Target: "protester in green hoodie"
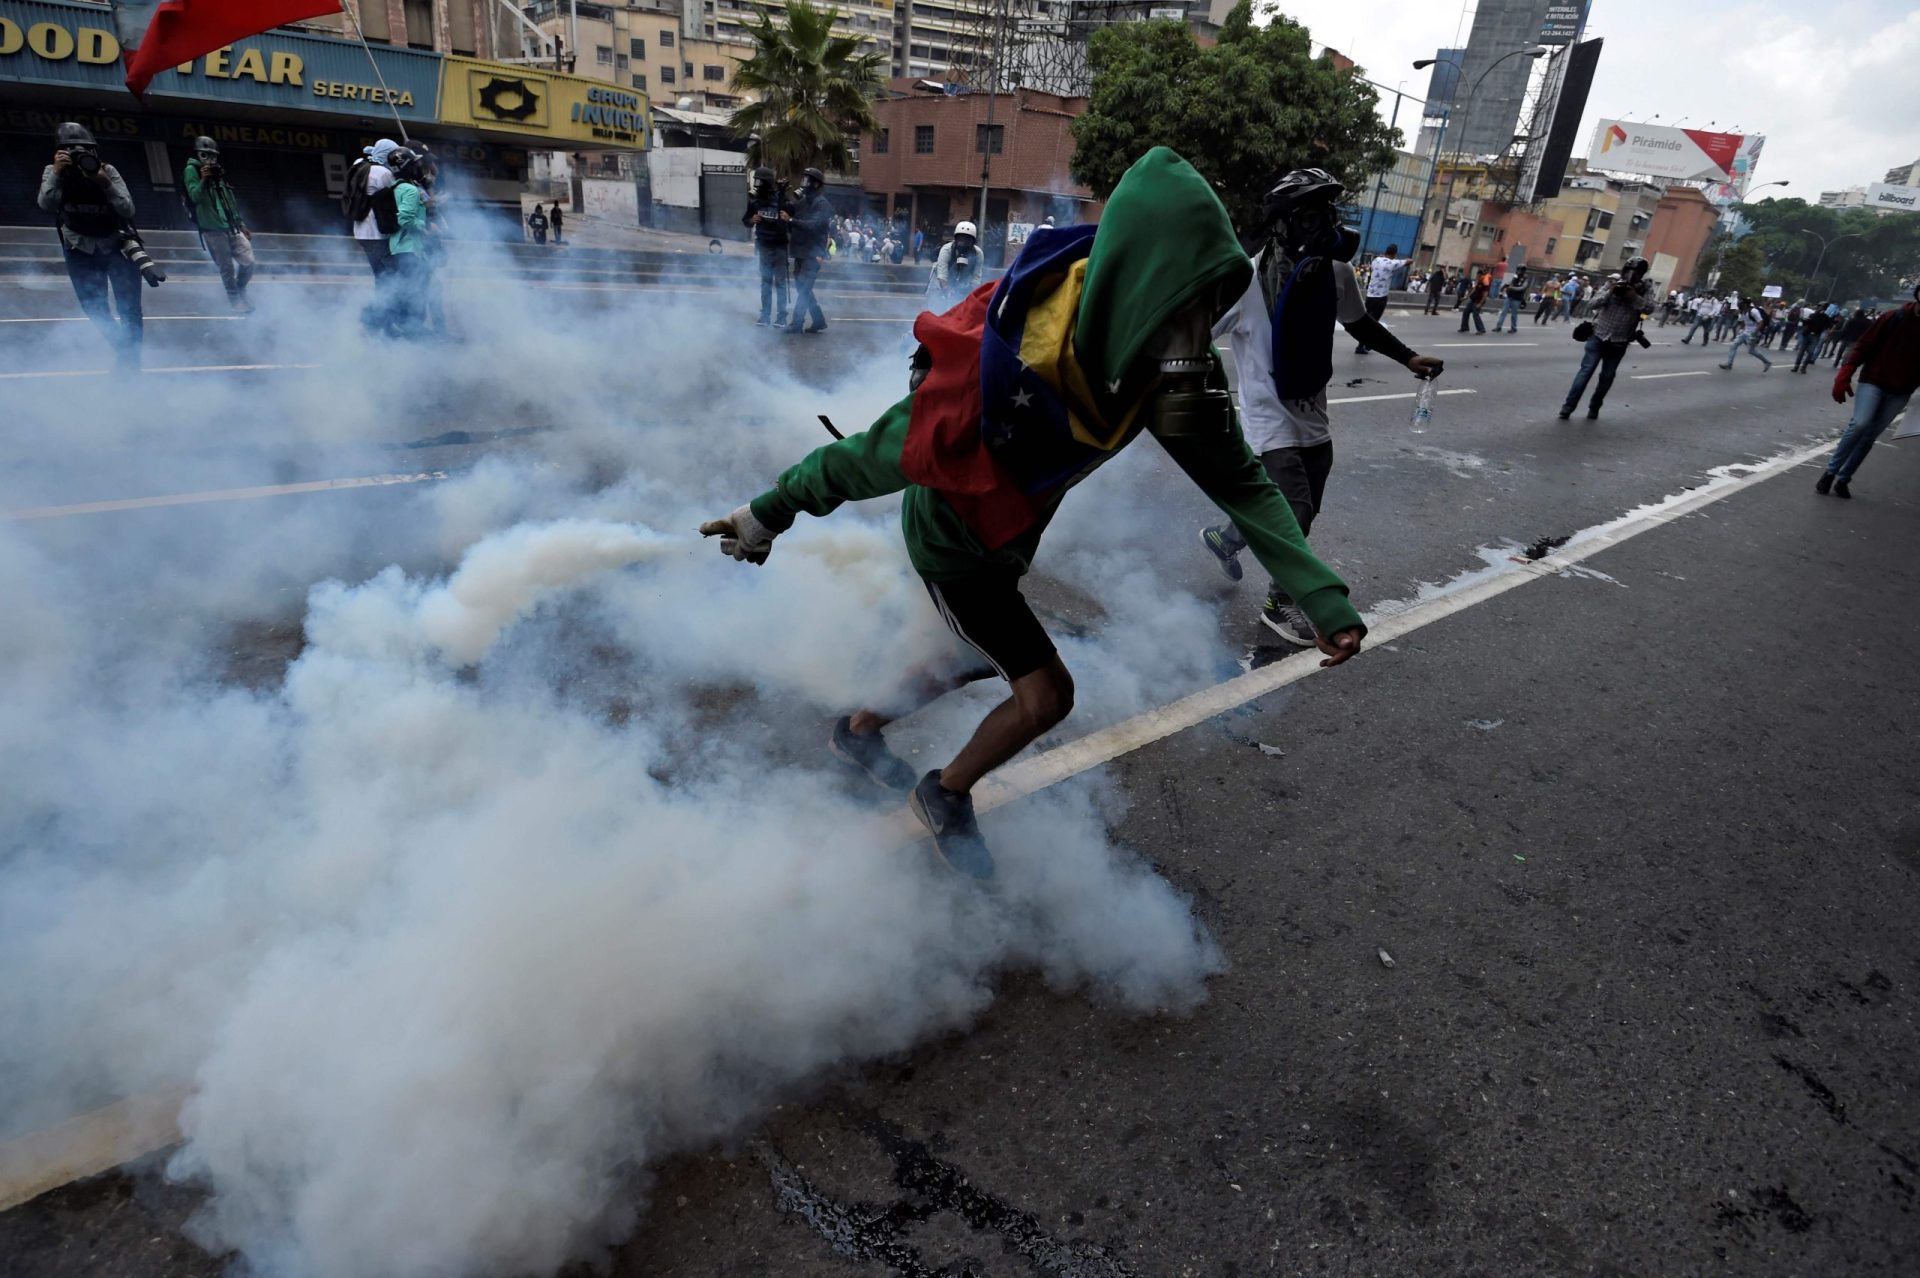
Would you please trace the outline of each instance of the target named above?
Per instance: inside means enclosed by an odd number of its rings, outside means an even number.
[[[235,194],[227,179],[215,140],[202,135],[195,140],[194,153],[185,166],[182,185],[203,245],[218,268],[231,308],[241,314],[253,310],[244,294],[256,265],[249,232],[240,214]]]
[[[904,791],[951,866],[982,878],[992,870],[968,797],[975,783],[1062,720],[1073,706],[1073,681],[1018,586],[1064,493],[1144,432],[1149,433],[1243,533],[1254,556],[1312,619],[1329,666],[1358,653],[1365,630],[1343,584],[1309,549],[1289,505],[1243,439],[1209,334],[1214,321],[1245,291],[1252,269],[1222,204],[1198,172],[1167,148],[1154,148],[1116,186],[1098,226],[1037,231],[1003,281],[986,284],[944,315],[922,314],[914,327],[925,354],[911,392],[864,432],[820,448],[781,475],[774,488],[699,530],[734,558],[764,564],[774,539],[803,512],[822,517],[844,502],[903,492],[902,524],[910,559],[948,625],[992,667],[943,672],[926,679],[926,700],[992,672],[1009,681],[1012,695],[989,713],[952,763],[917,780],[880,737],[889,715],[866,709],[833,725],[832,753],[883,785]]]

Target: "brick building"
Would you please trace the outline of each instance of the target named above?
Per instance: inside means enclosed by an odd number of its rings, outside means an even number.
[[[1669,289],[1682,289],[1692,286],[1696,263],[1720,215],[1720,210],[1697,188],[1676,185],[1667,189],[1657,204],[1646,239],[1644,254],[1655,266],[1656,278],[1663,278]],[[1673,264],[1671,271],[1663,276],[1660,269],[1670,260]]]
[[[1068,167],[1074,148],[1070,122],[1085,109],[1085,100],[1025,89],[1001,94],[914,92],[912,79],[894,79],[889,96],[873,104],[881,129],[862,138],[860,179],[872,211],[889,219],[943,231],[957,221],[977,217],[983,160],[991,159],[987,216],[989,227],[1038,222],[1051,214],[1061,226],[1097,215],[1091,192],[1070,177]]]

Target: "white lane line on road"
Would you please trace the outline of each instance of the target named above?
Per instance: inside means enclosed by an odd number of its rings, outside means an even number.
[[[1733,464],[1713,469],[1708,482],[1574,534],[1556,553],[1491,574],[1470,576],[1458,587],[1426,601],[1399,606],[1387,604],[1366,615],[1370,649],[1357,659],[1363,659],[1393,641],[1541,577],[1550,577],[1579,562],[1789,470],[1830,451],[1830,442],[1795,447],[1755,465]],[[975,790],[975,812],[988,811],[1044,789],[1241,706],[1271,692],[1322,672],[1316,657],[1309,653],[1263,667],[1094,732],[1047,752],[1008,764]]]
[[[0,521],[27,521],[178,506],[249,500],[280,496],[432,482],[449,478],[448,471],[433,471],[407,474],[389,474],[220,490],[0,511]]]
[[[1519,343],[1510,342],[1493,344],[1493,343],[1470,342],[1466,343],[1430,343],[1435,348],[1488,348],[1534,347],[1542,344],[1537,342]]]
[[[237,322],[248,320],[249,316],[232,314],[218,315],[156,315],[149,313],[143,315],[143,322],[148,323],[163,321]],[[57,317],[30,317],[0,318],[0,324],[81,323],[92,322],[85,316],[61,316]]]
[[[1384,394],[1334,398],[1328,400],[1329,405],[1411,399],[1416,398],[1418,392],[1401,392]],[[1477,394],[1476,390],[1471,388],[1439,389],[1435,395],[1456,395]]]
[[[195,374],[221,372],[290,369],[314,369],[322,366],[316,363],[257,363],[195,366],[170,366],[148,367],[139,370],[144,374]],[[85,370],[50,370],[0,373],[0,380],[15,380],[49,378],[101,377],[113,375],[120,370],[108,369],[89,369]]]
[[[1811,460],[1831,448],[1826,442],[1786,451],[1756,465],[1732,464],[1714,469],[1708,482],[1575,534],[1557,553],[1490,574],[1472,574],[1458,587],[1423,602],[1383,607],[1368,615],[1370,649],[1357,659],[1366,660],[1390,642],[1651,531]],[[989,811],[1064,781],[1321,672],[1316,659],[1309,655],[1282,660],[1086,735],[1054,749],[1009,764],[975,790],[975,812]],[[0,1145],[0,1210],[179,1141],[177,1093],[130,1098],[73,1118],[53,1128]],[[886,824],[907,842],[924,834],[917,822],[904,815]]]
[[[1689,370],[1685,371],[1638,375],[1629,375],[1632,380],[1648,380],[1678,377],[1710,375],[1711,370]]]

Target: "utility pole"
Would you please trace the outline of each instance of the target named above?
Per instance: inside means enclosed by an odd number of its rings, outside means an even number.
[[[981,142],[982,156],[981,186],[977,219],[983,247],[988,218],[987,213],[991,163],[993,148],[1002,19],[997,12],[992,21],[987,72],[988,76],[988,105],[985,135]]]

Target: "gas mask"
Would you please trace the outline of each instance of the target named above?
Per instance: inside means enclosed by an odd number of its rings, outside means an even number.
[[[1350,261],[1359,248],[1359,234],[1340,223],[1336,207],[1330,203],[1312,202],[1295,209],[1276,220],[1274,232],[1290,260],[1297,262],[1310,257],[1326,257],[1339,261]]]
[[[1149,429],[1160,437],[1207,435],[1230,431],[1234,419],[1232,397],[1226,390],[1206,385],[1213,366],[1211,331],[1217,309],[1210,295],[1195,299],[1163,325],[1141,357],[1151,362],[1159,377],[1150,410]]]

